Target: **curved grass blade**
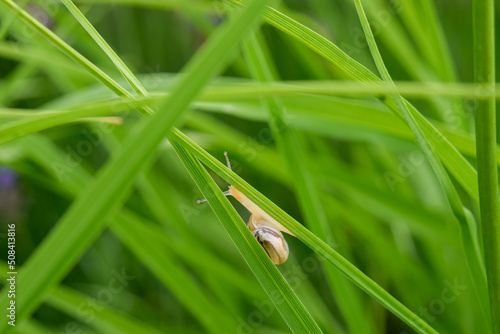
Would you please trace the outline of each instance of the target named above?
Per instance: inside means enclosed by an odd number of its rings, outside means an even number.
[[[162,230],[151,224],[142,223],[143,219],[139,219],[135,214],[126,209],[118,213],[111,223],[112,232],[132,249],[131,250],[141,259],[146,259],[145,264],[148,269],[158,277],[167,288],[173,292],[184,305],[209,331],[216,332],[221,329],[214,326],[214,321],[220,324],[225,324],[223,328],[231,328],[236,327],[226,312],[218,308],[214,308],[208,296],[196,285],[192,283],[189,272],[184,272],[170,253],[175,252],[177,256],[182,257],[187,262],[204,270],[224,273],[224,278],[229,280],[254,298],[257,294],[246,279],[233,269],[204,249],[195,253],[195,248],[188,252],[178,247],[175,241],[165,237]],[[54,168],[55,164],[64,164],[64,156],[50,141],[39,135],[22,138],[22,145],[29,156],[44,169],[55,177],[61,179],[61,184],[67,193],[76,196],[81,189],[92,180],[90,173],[86,172],[81,166],[77,166],[70,171],[60,176]],[[143,242],[144,248],[139,247],[140,241],[133,238],[139,234],[147,236],[148,240]],[[186,282],[187,287],[179,286],[179,282]],[[128,226],[124,230],[123,226]]]
[[[143,95],[147,95],[147,91],[143,88],[141,84],[134,75],[130,75],[131,73],[129,69],[121,59],[107,43],[87,19],[82,13],[74,4],[71,0],[61,0],[62,2],[76,19],[86,30],[92,37],[99,46],[108,56],[112,60],[114,64],[117,68],[124,76],[131,86],[138,94]]]
[[[146,162],[153,156],[157,146],[209,79],[226,64],[240,39],[258,20],[259,15],[267,3],[267,0],[254,0],[234,18],[223,24],[214,32],[202,48],[191,60],[185,68],[184,74],[176,84],[171,96],[167,98],[155,116],[141,122],[135,135],[129,136],[100,172],[95,180],[82,191],[77,199],[49,235],[25,264],[17,279],[18,288],[24,292],[18,299],[19,307],[17,315],[18,321],[28,317],[41,302],[49,290],[60,281],[90,244],[104,228],[106,220],[124,201],[130,187]],[[2,0],[32,24],[41,26],[40,30],[44,35],[52,33],[9,0]],[[0,325],[0,332],[6,333],[13,328],[3,321]],[[117,88],[109,78],[105,83],[123,95],[122,90]],[[8,305],[8,300],[6,294],[1,294],[0,305]],[[78,58],[87,69],[95,67],[88,64],[86,59]],[[104,73],[93,71],[99,78],[107,78]],[[63,42],[62,48],[67,49]],[[32,277],[38,277],[34,282]]]
[[[295,38],[309,48],[313,50],[336,66],[350,77],[357,80],[366,85],[370,86],[374,83],[379,85],[382,80],[362,65],[349,56],[334,44],[319,34],[278,11],[273,8],[269,7],[264,13],[265,20],[272,25]],[[477,173],[472,166],[440,132],[407,101],[405,99],[405,104],[417,123],[421,128],[425,136],[430,139],[430,144],[436,152],[440,159],[450,172],[475,201],[478,201],[478,196]],[[380,99],[397,115],[402,118],[404,118],[395,100],[388,96],[384,96]],[[247,1],[237,0],[229,0],[240,6],[244,5]]]
[[[380,287],[372,281],[316,237],[306,230],[298,223],[251,187],[234,173],[228,173],[220,162],[215,159],[176,129],[173,129],[172,136],[200,159],[221,175],[233,180],[232,184],[237,185],[239,189],[243,192],[268,212],[272,216],[293,232],[297,228],[301,228],[305,230],[308,237],[302,239],[306,244],[337,267],[364,290],[392,312],[418,331],[425,333],[436,333],[431,327],[396,300]],[[24,16],[28,24],[32,25],[36,28],[46,37],[50,40],[57,39],[57,44],[64,44],[63,51],[72,58],[78,58],[83,57],[72,48],[57,37],[57,36],[46,31],[45,27],[38,25],[32,23],[36,20],[24,11]],[[129,96],[131,95],[108,77],[99,76],[100,72],[95,70],[89,71],[100,80],[106,80],[108,84],[114,86],[113,91],[117,91],[124,96]],[[84,66],[96,67],[93,64],[87,61]],[[23,11],[14,5],[12,8],[22,12]],[[12,2],[8,0],[1,0],[4,1]],[[261,200],[256,199],[260,196]],[[296,228],[291,227],[293,224]]]
[[[472,219],[472,215],[467,213],[453,184],[442,164],[432,147],[428,138],[417,121],[414,114],[410,112],[408,105],[399,94],[395,94],[391,97],[396,103],[417,139],[436,175],[445,193],[453,213],[459,222],[464,253],[465,257],[483,314],[488,314],[488,307],[485,272],[483,259],[479,246],[479,242],[476,238],[475,223]],[[389,84],[393,84],[392,79],[384,63],[376,43],[367,18],[360,0],[353,0],[371,52],[376,65],[384,81]],[[495,201],[498,203],[498,194]]]
[[[269,122],[272,132],[278,143],[278,147],[285,159],[287,166],[301,210],[304,215],[306,223],[314,234],[325,241],[329,235],[333,243],[335,236],[328,221],[312,176],[311,171],[307,169],[304,160],[305,153],[293,129],[291,129],[285,119],[283,103],[276,98],[269,97],[264,100],[263,106],[270,115]],[[349,332],[368,334],[374,331],[373,324],[362,302],[362,297],[352,284],[344,277],[340,276],[338,272],[331,266],[324,267],[330,288],[335,297],[343,316],[348,324]],[[273,74],[256,35],[251,33],[244,49],[250,71],[256,80],[265,83],[274,81]],[[364,322],[359,322],[359,316],[365,318]]]
[[[367,69],[352,59],[335,45],[313,31],[273,9],[268,9],[265,14],[266,19],[273,25],[291,35],[318,53],[356,79],[368,84],[382,81]],[[452,174],[473,198],[478,202],[477,173],[449,141],[412,106],[408,105],[410,110],[426,135],[430,140],[440,158]],[[48,29],[10,0],[0,0],[16,11],[25,21],[53,43],[74,60],[81,65],[100,81],[118,95],[131,97],[130,93],[121,87],[103,72]],[[393,99],[384,99],[384,103],[392,110],[401,116],[399,109]],[[151,109],[138,109],[146,114],[151,113]],[[231,0],[242,7],[243,3],[237,0]]]
[[[336,267],[345,275],[359,287],[407,324],[420,333],[437,333],[433,328],[397,300],[343,257],[331,248],[323,241],[316,236],[268,199],[240,177],[226,167],[179,131],[174,128],[172,137],[187,150],[210,168],[243,193],[251,200],[275,219],[288,229],[315,252],[323,257],[330,263]]]
[[[105,51],[136,91],[138,93],[147,97],[147,92],[140,83],[101,37],[90,24],[70,1],[64,0],[65,4],[101,47]],[[293,331],[299,333],[303,333],[307,332],[314,333],[321,333],[314,321],[303,307],[296,297],[293,299],[292,297],[288,296],[285,300],[292,298],[293,306],[299,307],[302,306],[302,309],[296,314],[287,310],[286,305],[277,302],[273,299],[280,312]],[[268,284],[266,290],[270,296],[274,296],[277,292],[281,292],[274,289],[269,289],[269,286],[273,286]],[[263,283],[267,280],[262,281],[262,276],[266,272],[260,271],[261,276],[256,274],[258,278],[261,277],[261,284],[265,287],[267,286]],[[300,323],[305,322],[306,327],[297,326],[296,322]],[[271,264],[272,267],[277,275],[282,278],[276,268]],[[289,286],[285,284],[289,289],[288,293],[294,295]],[[279,293],[278,293],[276,298],[286,297]],[[115,228],[119,228],[118,232],[123,231],[119,225]],[[247,229],[247,234],[251,234]],[[234,215],[236,213],[233,208]],[[267,269],[269,272],[269,264]],[[296,312],[298,310],[291,310]],[[296,317],[298,314],[299,318]],[[306,319],[301,318],[306,317]]]
[[[280,96],[287,105],[287,110],[290,116],[287,120],[291,127],[306,130],[310,132],[341,138],[357,134],[363,138],[380,133],[395,138],[400,138],[405,140],[414,138],[413,134],[403,121],[377,104],[337,98],[329,98],[310,95],[301,95],[300,100],[287,95],[294,93],[320,93],[324,91],[317,85],[313,83],[311,91],[307,88],[307,83],[299,83],[306,86],[285,85],[270,83],[266,86],[251,84],[229,84],[208,87],[200,102],[193,103],[193,108],[213,112],[223,112],[228,109],[233,115],[247,119],[266,121],[268,116],[256,107],[245,109],[245,103],[240,108],[239,104],[228,103],[223,101],[237,99],[241,97],[255,99],[261,96]],[[8,141],[17,137],[77,120],[80,110],[82,117],[103,116],[108,116],[118,112],[155,106],[166,94],[153,93],[148,97],[126,98],[87,102],[83,105],[63,107],[65,111],[61,110],[51,113],[45,109],[35,113],[20,113],[18,109],[0,110],[0,118],[20,118],[0,125],[0,142]],[[476,146],[473,138],[460,132],[449,129],[444,125],[436,122],[434,124],[461,153],[474,158],[476,154]],[[497,151],[497,161],[500,162],[500,151]],[[348,125],[349,132],[342,131]],[[54,108],[58,109],[60,104],[56,103]],[[223,102],[204,102],[205,100]],[[63,115],[69,112],[73,115]],[[324,85],[329,86],[326,81]],[[333,127],[336,131],[332,132]]]
[[[198,160],[175,140],[171,140],[173,147],[186,168],[230,236],[249,266],[293,333],[323,333],[312,318],[266,253],[257,241],[241,218]]]
[[[159,334],[163,332],[157,330],[152,326],[137,319],[126,317],[110,307],[101,305],[102,309],[98,312],[93,312],[91,320],[88,312],[81,312],[82,306],[87,303],[90,296],[86,296],[79,292],[70,288],[61,285],[52,291],[48,297],[46,303],[50,306],[79,320],[88,325],[93,327],[101,332],[118,334],[127,332]],[[7,278],[6,273],[9,272],[6,262],[1,262],[0,265],[2,278]],[[75,331],[82,330],[78,326]],[[20,325],[24,326],[26,322]]]

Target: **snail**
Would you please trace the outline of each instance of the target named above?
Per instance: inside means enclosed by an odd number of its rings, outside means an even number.
[[[230,185],[228,190],[224,192],[224,196],[232,196],[248,209],[252,214],[247,225],[253,235],[265,251],[274,264],[278,265],[283,263],[287,260],[289,253],[288,245],[281,232],[284,232],[294,236],[294,234],[284,227],[268,214],[232,185]],[[227,166],[231,171],[231,166],[228,157],[227,152],[223,152],[226,158]],[[199,203],[206,201],[206,199],[196,201]]]

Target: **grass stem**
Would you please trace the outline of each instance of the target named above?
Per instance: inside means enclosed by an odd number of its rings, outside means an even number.
[[[478,178],[480,207],[481,227],[489,293],[489,298],[493,333],[500,334],[500,324],[498,320],[500,313],[500,215],[498,181],[496,157],[496,132],[495,99],[490,97],[486,99],[475,99],[476,141],[478,165]],[[473,5],[474,56],[474,77],[475,83],[484,85],[490,91],[495,89],[495,65],[494,0],[474,0]]]

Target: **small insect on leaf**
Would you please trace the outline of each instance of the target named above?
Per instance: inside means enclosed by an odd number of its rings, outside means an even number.
[[[289,248],[287,243],[281,232],[284,232],[293,235],[289,230],[284,227],[237,189],[234,186],[230,185],[228,190],[223,193],[227,196],[232,196],[248,209],[252,214],[247,225],[256,239],[266,252],[274,264],[282,264],[287,260],[289,253]],[[226,158],[227,166],[231,171],[231,167],[227,152],[223,152]],[[196,201],[199,203],[206,201],[206,199]]]

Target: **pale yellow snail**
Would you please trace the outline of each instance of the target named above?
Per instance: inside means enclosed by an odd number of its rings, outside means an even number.
[[[274,264],[282,264],[287,260],[289,253],[288,245],[281,232],[284,232],[294,236],[294,234],[284,227],[242,193],[233,186],[229,185],[229,190],[224,192],[226,196],[231,195],[249,210],[252,214],[247,225],[256,239],[266,252]],[[232,169],[226,152],[224,152],[228,168]],[[198,203],[203,202],[207,200],[199,200]]]

